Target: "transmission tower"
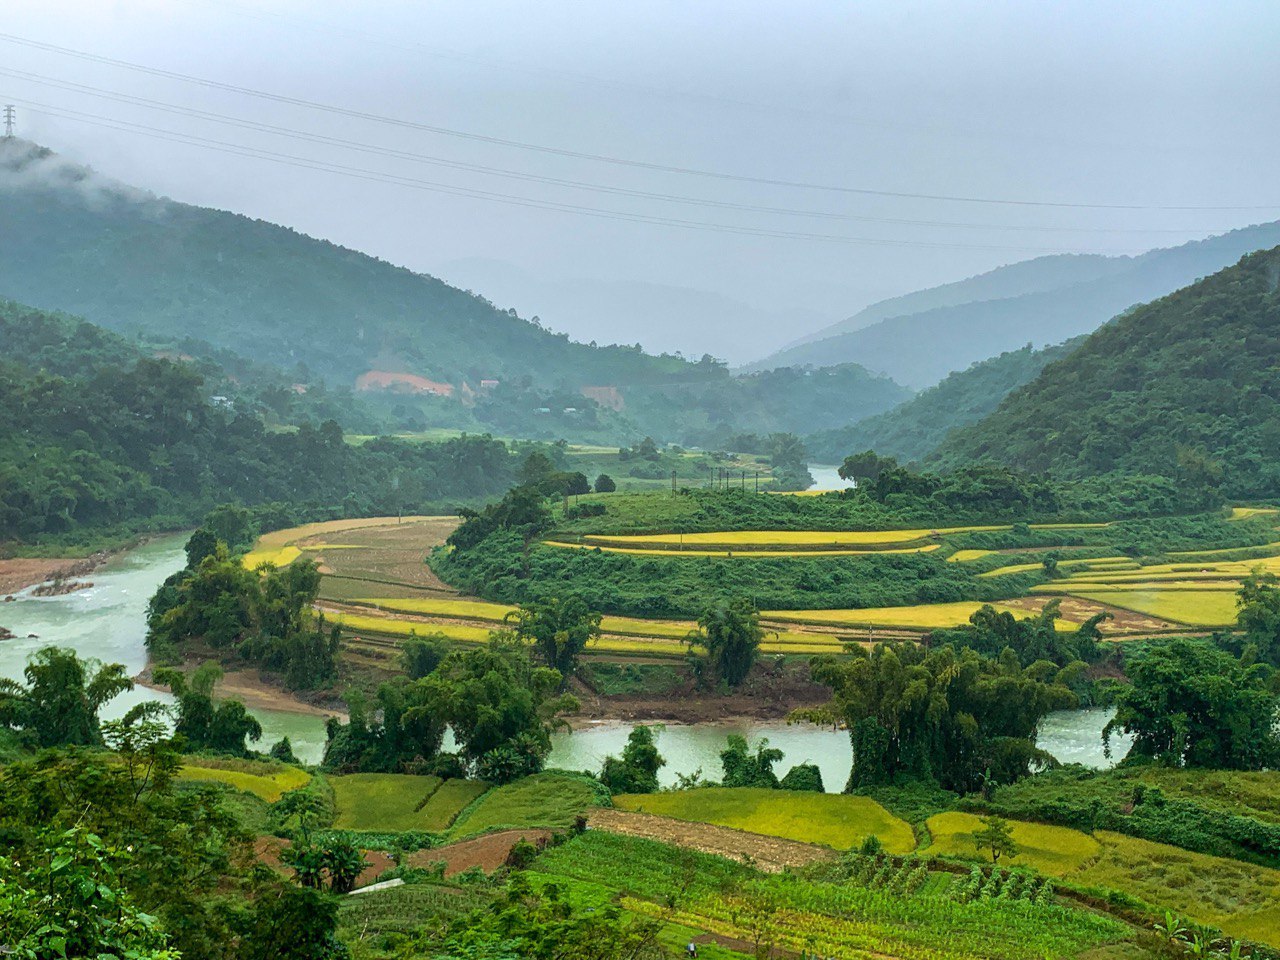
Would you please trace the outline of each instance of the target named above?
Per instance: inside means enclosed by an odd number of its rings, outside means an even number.
[[[4,135],[5,139],[13,138],[14,134],[15,114],[15,109],[13,105],[6,105],[4,108],[4,115],[5,131]]]

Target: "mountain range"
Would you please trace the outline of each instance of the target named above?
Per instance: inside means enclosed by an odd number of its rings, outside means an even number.
[[[1132,257],[1052,256],[1007,266],[973,278],[876,304],[812,337],[749,365],[749,369],[855,362],[918,390],[935,384],[950,373],[1025,344],[1043,345],[1057,343],[1094,330],[1124,310],[1161,296],[1234,263],[1244,254],[1280,243],[1280,221],[1238,229],[1222,235]]]

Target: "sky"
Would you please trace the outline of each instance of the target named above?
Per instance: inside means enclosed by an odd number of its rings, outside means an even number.
[[[470,288],[577,338],[749,360],[878,300],[1052,252],[1133,254],[1280,217],[1280,111],[1279,4],[1272,2],[1013,2],[950,3],[703,0],[699,3],[467,2],[282,0],[7,0],[0,22],[0,102],[17,105],[19,133],[113,177],[180,200],[278,222]]]

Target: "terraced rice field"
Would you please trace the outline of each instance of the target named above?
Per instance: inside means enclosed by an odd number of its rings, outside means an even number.
[[[1253,939],[1272,946],[1280,946],[1280,871],[1104,831],[1088,834],[1066,828],[1012,821],[1014,839],[1022,849],[1009,866],[1024,866],[1086,886],[1117,890],[1156,906],[1222,929],[1229,936]],[[934,840],[928,852],[977,860],[982,859],[967,836],[980,827],[977,816],[949,812],[929,819],[926,824]]]
[[[442,781],[439,777],[396,774],[353,774],[330,778],[337,808],[335,826],[339,829],[385,832],[412,830],[438,832],[447,829],[462,810],[488,790],[490,785],[478,781],[460,780]]]
[[[872,554],[887,554],[924,553],[939,549],[939,543],[926,543],[918,546],[872,550],[855,548],[790,550],[779,548],[740,547],[736,548],[727,546],[721,549],[704,549],[612,546],[587,543],[572,543],[552,540],[542,541],[545,546],[564,549],[597,549],[603,552],[644,556],[677,556],[683,558],[712,557],[735,558],[760,558],[769,559],[793,557],[838,556],[856,556]]]
[[[786,610],[764,611],[760,616],[771,621],[846,627],[881,627],[920,630],[951,628],[967,624],[971,615],[986,604],[976,601],[955,602],[912,606],[833,610]],[[993,607],[999,612],[1008,612],[1020,618],[1031,615],[1027,609],[994,602]],[[1064,630],[1074,629],[1075,624],[1061,619],[1057,625]]]
[[[868,797],[748,788],[703,788],[695,790],[663,793],[622,795],[613,799],[617,809],[729,827],[763,835],[823,845],[843,851],[858,846],[873,833],[890,853],[907,854],[916,848],[911,826]]]
[[[310,775],[298,767],[283,765],[276,766],[248,761],[208,761],[209,765],[194,761],[187,761],[179,771],[178,776],[183,780],[221,783],[252,794],[269,803],[277,801],[285,792],[305,786],[311,779]]]

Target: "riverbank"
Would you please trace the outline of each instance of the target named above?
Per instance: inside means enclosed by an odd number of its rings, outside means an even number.
[[[266,711],[327,719],[334,716],[345,722],[348,716],[345,708],[334,698],[323,698],[313,701],[263,679],[259,671],[249,668],[228,670],[224,668],[224,674],[214,687],[213,696],[216,701],[232,699],[240,701],[250,711]],[[137,685],[153,691],[164,692],[167,688],[155,685],[152,676],[155,665],[148,659],[146,668],[133,679]],[[189,673],[210,657],[189,659],[181,665],[183,672]]]
[[[74,559],[62,558],[22,558],[0,559],[0,598],[7,598],[31,587],[62,581],[73,581],[91,574],[112,556],[114,552],[104,551],[86,557]]]

